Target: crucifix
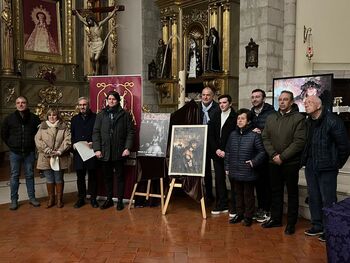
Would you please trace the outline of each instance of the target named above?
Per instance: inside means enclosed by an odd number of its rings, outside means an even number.
[[[72,10],[72,14],[77,16],[77,17],[85,26],[85,31],[87,35],[88,39],[88,45],[90,52],[90,60],[92,64],[93,70],[93,75],[98,75],[100,66],[100,57],[102,52],[109,37],[111,37],[113,44],[113,48],[115,49],[117,43],[116,40],[116,11],[125,11],[125,6],[121,5],[118,5],[106,7],[95,7],[96,0],[88,0],[88,9]],[[101,38],[102,33],[103,25],[111,19],[113,16],[114,18],[113,28],[109,31],[104,39]],[[94,15],[96,13],[109,13],[107,17],[100,21],[97,21]]]

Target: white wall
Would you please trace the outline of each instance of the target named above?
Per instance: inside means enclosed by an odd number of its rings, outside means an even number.
[[[295,75],[299,75],[312,74],[313,69],[318,70],[316,69],[345,70],[350,70],[350,55],[349,48],[350,36],[349,32],[350,28],[350,0],[338,0],[334,1],[324,0],[297,0],[296,42],[295,63]],[[312,28],[314,55],[309,63],[306,54],[306,44],[303,43],[303,30],[304,26]]]
[[[117,30],[119,35],[118,36],[117,61],[117,75],[138,74],[142,73],[142,6],[141,0],[119,0],[117,4],[125,6],[125,11],[121,12],[118,12],[118,21],[119,27]]]

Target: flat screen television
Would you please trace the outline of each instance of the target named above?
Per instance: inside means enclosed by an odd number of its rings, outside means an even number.
[[[316,75],[298,76],[279,78],[273,78],[273,104],[275,109],[278,110],[278,98],[282,91],[287,90],[292,92],[294,96],[294,101],[298,106],[300,112],[305,112],[304,101],[306,97],[312,95],[316,95],[320,97],[322,101],[323,105],[327,110],[332,111],[333,99],[332,94],[333,74],[324,74],[320,75]]]

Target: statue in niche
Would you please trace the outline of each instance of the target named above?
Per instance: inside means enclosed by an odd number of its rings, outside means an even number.
[[[206,64],[206,68],[205,68],[207,72],[216,72],[220,71],[219,54],[219,35],[217,30],[213,27],[209,29],[209,35],[206,42],[207,49]]]
[[[171,62],[171,51],[169,47],[167,49],[167,46],[162,39],[159,39],[158,43],[158,47],[156,57],[157,78],[161,79],[162,78],[170,78]]]
[[[157,75],[157,69],[156,64],[154,60],[152,60],[152,62],[148,64],[148,80],[156,79]]]
[[[90,50],[90,60],[92,64],[93,70],[93,75],[97,75],[99,73],[100,59],[102,52],[109,37],[111,33],[115,28],[111,29],[103,40],[101,36],[103,29],[103,25],[109,21],[114,15],[118,10],[118,5],[113,10],[106,18],[99,22],[96,21],[95,17],[89,15],[84,18],[77,10],[73,10],[73,14],[75,14],[78,18],[85,26],[85,32],[87,33],[88,41],[88,46]]]
[[[202,74],[202,65],[201,52],[199,46],[194,38],[190,38],[190,42],[188,58],[188,63],[187,68],[188,74],[188,78],[196,78]]]

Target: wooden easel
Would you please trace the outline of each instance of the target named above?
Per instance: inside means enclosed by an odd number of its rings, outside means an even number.
[[[164,197],[163,178],[159,178],[160,182],[160,194],[154,194],[150,193],[151,183],[152,180],[150,179],[147,180],[147,187],[146,192],[136,192],[138,184],[138,182],[135,183],[132,194],[130,198],[130,200],[128,208],[131,209],[132,201],[133,203],[134,196],[145,196],[147,201],[150,197],[160,198],[161,200],[161,211],[163,211],[164,207]]]
[[[167,196],[164,208],[162,210],[162,214],[165,215],[167,210],[172,193],[174,187],[178,188],[182,188],[182,184],[178,183],[175,183],[175,179],[174,177],[171,181],[169,190]],[[203,195],[200,201],[201,205],[202,215],[203,219],[207,219],[206,212],[204,197]]]

